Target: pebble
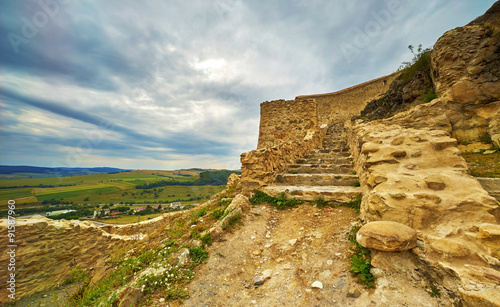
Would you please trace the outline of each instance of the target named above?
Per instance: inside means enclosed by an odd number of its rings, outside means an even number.
[[[272,269],[268,269],[264,271],[263,272],[263,278],[266,279],[270,278],[272,274],[273,270],[272,272]]]
[[[257,237],[253,235],[251,237],[252,241],[253,240]]]
[[[312,285],[311,286],[312,288],[323,289],[323,284],[319,281],[314,281]]]
[[[335,256],[339,257],[343,255],[340,253],[335,253]]]
[[[160,298],[159,302],[161,303],[165,302],[165,298]]]
[[[351,286],[348,291],[347,293],[347,297],[356,298],[358,298],[361,294],[361,292],[355,287]]]
[[[297,240],[298,239],[292,239],[290,240],[289,241],[290,245],[293,246],[296,244]]]
[[[41,297],[46,298],[49,296],[46,294],[45,294]]]
[[[327,260],[327,264],[330,265],[334,264],[333,263],[333,261],[331,260]]]
[[[259,276],[254,277],[254,286],[259,286],[263,284],[265,280],[264,277],[259,275]]]

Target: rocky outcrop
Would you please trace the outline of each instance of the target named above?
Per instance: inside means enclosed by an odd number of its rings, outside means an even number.
[[[426,61],[419,70],[412,72],[412,76],[408,77],[407,74],[400,74],[391,84],[387,92],[380,98],[370,101],[361,112],[360,118],[365,118],[371,120],[387,118],[397,113],[405,110],[414,105],[424,102],[423,95],[430,90],[433,91],[433,87],[430,75],[430,67],[429,54],[424,55]]]
[[[20,298],[61,285],[72,276],[71,270],[77,268],[86,271],[87,275],[92,276],[103,267],[105,263],[104,259],[110,255],[116,248],[125,248],[138,238],[138,236],[123,236],[109,233],[90,222],[68,221],[62,220],[56,221],[39,216],[34,218],[16,220],[15,229],[15,271],[7,271],[8,263],[12,261],[10,255],[4,252],[0,256],[0,276],[6,276],[11,273],[16,273],[16,298]],[[3,218],[0,222],[0,232],[7,234],[7,220]],[[0,297],[0,303],[5,303],[8,299],[5,286]],[[6,247],[8,238],[6,234],[0,238],[0,244]]]
[[[500,282],[493,277],[500,267],[500,244],[491,237],[484,237],[482,229],[496,229],[495,226],[479,226],[483,224],[498,225],[500,221],[500,204],[484,190],[476,179],[469,175],[467,165],[456,146],[456,140],[450,137],[447,132],[442,130],[405,128],[397,125],[390,125],[385,121],[381,123],[359,123],[352,126],[350,142],[364,194],[361,210],[362,217],[366,222],[379,221],[390,221],[403,224],[416,230],[418,234],[418,245],[410,251],[421,262],[420,266],[440,277],[439,283],[457,295],[471,284],[480,284],[484,295],[495,288]],[[378,253],[375,263],[391,263],[380,259],[387,254]],[[376,237],[378,232],[372,231],[371,237]],[[408,257],[401,253],[400,257]],[[376,246],[366,244],[372,248]]]
[[[481,137],[488,136],[500,147],[500,3],[496,2],[488,12],[469,25],[448,31],[434,45],[431,55],[431,72],[432,84],[436,91],[438,99],[434,99],[431,103],[421,104],[405,112],[399,113],[387,120],[392,124],[397,124],[405,127],[418,128],[430,127],[447,131],[453,137],[464,143],[470,143],[477,140]],[[371,119],[384,118],[398,110],[405,110],[399,107],[404,93],[397,79],[381,101],[376,104],[371,104],[361,113]]]

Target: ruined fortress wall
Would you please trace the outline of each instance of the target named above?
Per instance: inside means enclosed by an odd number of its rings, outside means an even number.
[[[386,92],[393,80],[397,78],[400,73],[396,73],[379,78],[333,93],[299,96],[295,99],[313,99],[317,101],[318,117],[319,115],[318,121],[319,125],[342,121],[344,121],[354,116],[359,115],[361,111],[365,108],[366,104],[372,100],[377,98]]]
[[[257,149],[269,148],[289,142],[298,141],[302,141],[310,129],[316,130],[318,126],[318,118],[317,103],[312,99],[298,99],[286,101],[284,100],[268,101],[261,104],[261,113],[259,132],[259,137]]]

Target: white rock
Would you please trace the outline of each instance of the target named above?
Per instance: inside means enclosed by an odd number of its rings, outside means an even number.
[[[311,286],[312,288],[323,289],[323,285],[322,282],[318,281],[315,281]]]
[[[297,240],[298,239],[292,239],[290,240],[289,241],[290,245],[293,246],[296,244]]]
[[[270,278],[272,274],[273,270],[272,272],[272,269],[268,269],[264,271],[263,272],[262,274],[264,279]]]

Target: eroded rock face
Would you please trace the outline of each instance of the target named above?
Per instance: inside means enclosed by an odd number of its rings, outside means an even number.
[[[111,234],[103,229],[96,226],[91,222],[68,221],[64,220],[55,221],[39,216],[38,218],[22,219],[16,220],[16,242],[17,246],[15,267],[16,281],[16,298],[32,295],[37,292],[46,290],[51,287],[56,287],[72,276],[71,269],[76,266],[84,270],[91,276],[95,275],[104,268],[105,258],[117,248],[123,248],[139,237]],[[4,252],[0,254],[0,276],[8,276],[9,255]],[[1,233],[7,233],[7,221],[3,218],[0,222],[0,229]],[[0,244],[6,247],[8,238],[6,234],[0,238]],[[8,300],[7,295],[1,295],[0,304]]]
[[[396,124],[410,128],[433,128],[447,131],[453,137],[464,143],[471,143],[486,135],[490,136],[496,145],[500,147],[500,2],[496,2],[487,13],[468,25],[451,30],[445,33],[436,43],[431,54],[431,69],[432,85],[436,90],[438,98],[429,103],[422,104],[383,120],[391,124]],[[425,79],[414,83],[414,90],[409,88],[402,89],[401,84],[396,80],[384,97],[376,103],[370,103],[362,113],[369,119],[385,118],[390,114],[404,110],[401,105],[424,87]]]
[[[358,231],[356,239],[362,246],[373,249],[390,252],[410,250],[415,247],[417,243],[417,233],[412,228],[400,223],[389,221],[375,221],[377,222],[372,222],[365,225]]]
[[[418,245],[410,251],[433,276],[439,276],[441,284],[458,296],[467,295],[467,299],[473,301],[468,291],[460,292],[459,285],[473,283],[481,284],[481,289],[473,296],[487,300],[489,291],[500,285],[500,280],[495,279],[500,267],[500,243],[498,239],[500,215],[500,204],[485,191],[476,179],[469,174],[467,165],[456,146],[456,140],[450,137],[446,131],[423,128],[406,128],[385,122],[360,123],[353,125],[349,139],[364,195],[361,207],[362,218],[367,222],[390,221],[401,223],[414,229],[418,234]],[[361,228],[358,240],[363,246],[388,252],[401,241],[389,226],[387,233],[376,228],[367,232]],[[388,256],[382,253],[378,255],[377,262],[391,265],[389,261],[384,261]],[[389,243],[395,238],[391,244],[384,242],[385,237]]]

